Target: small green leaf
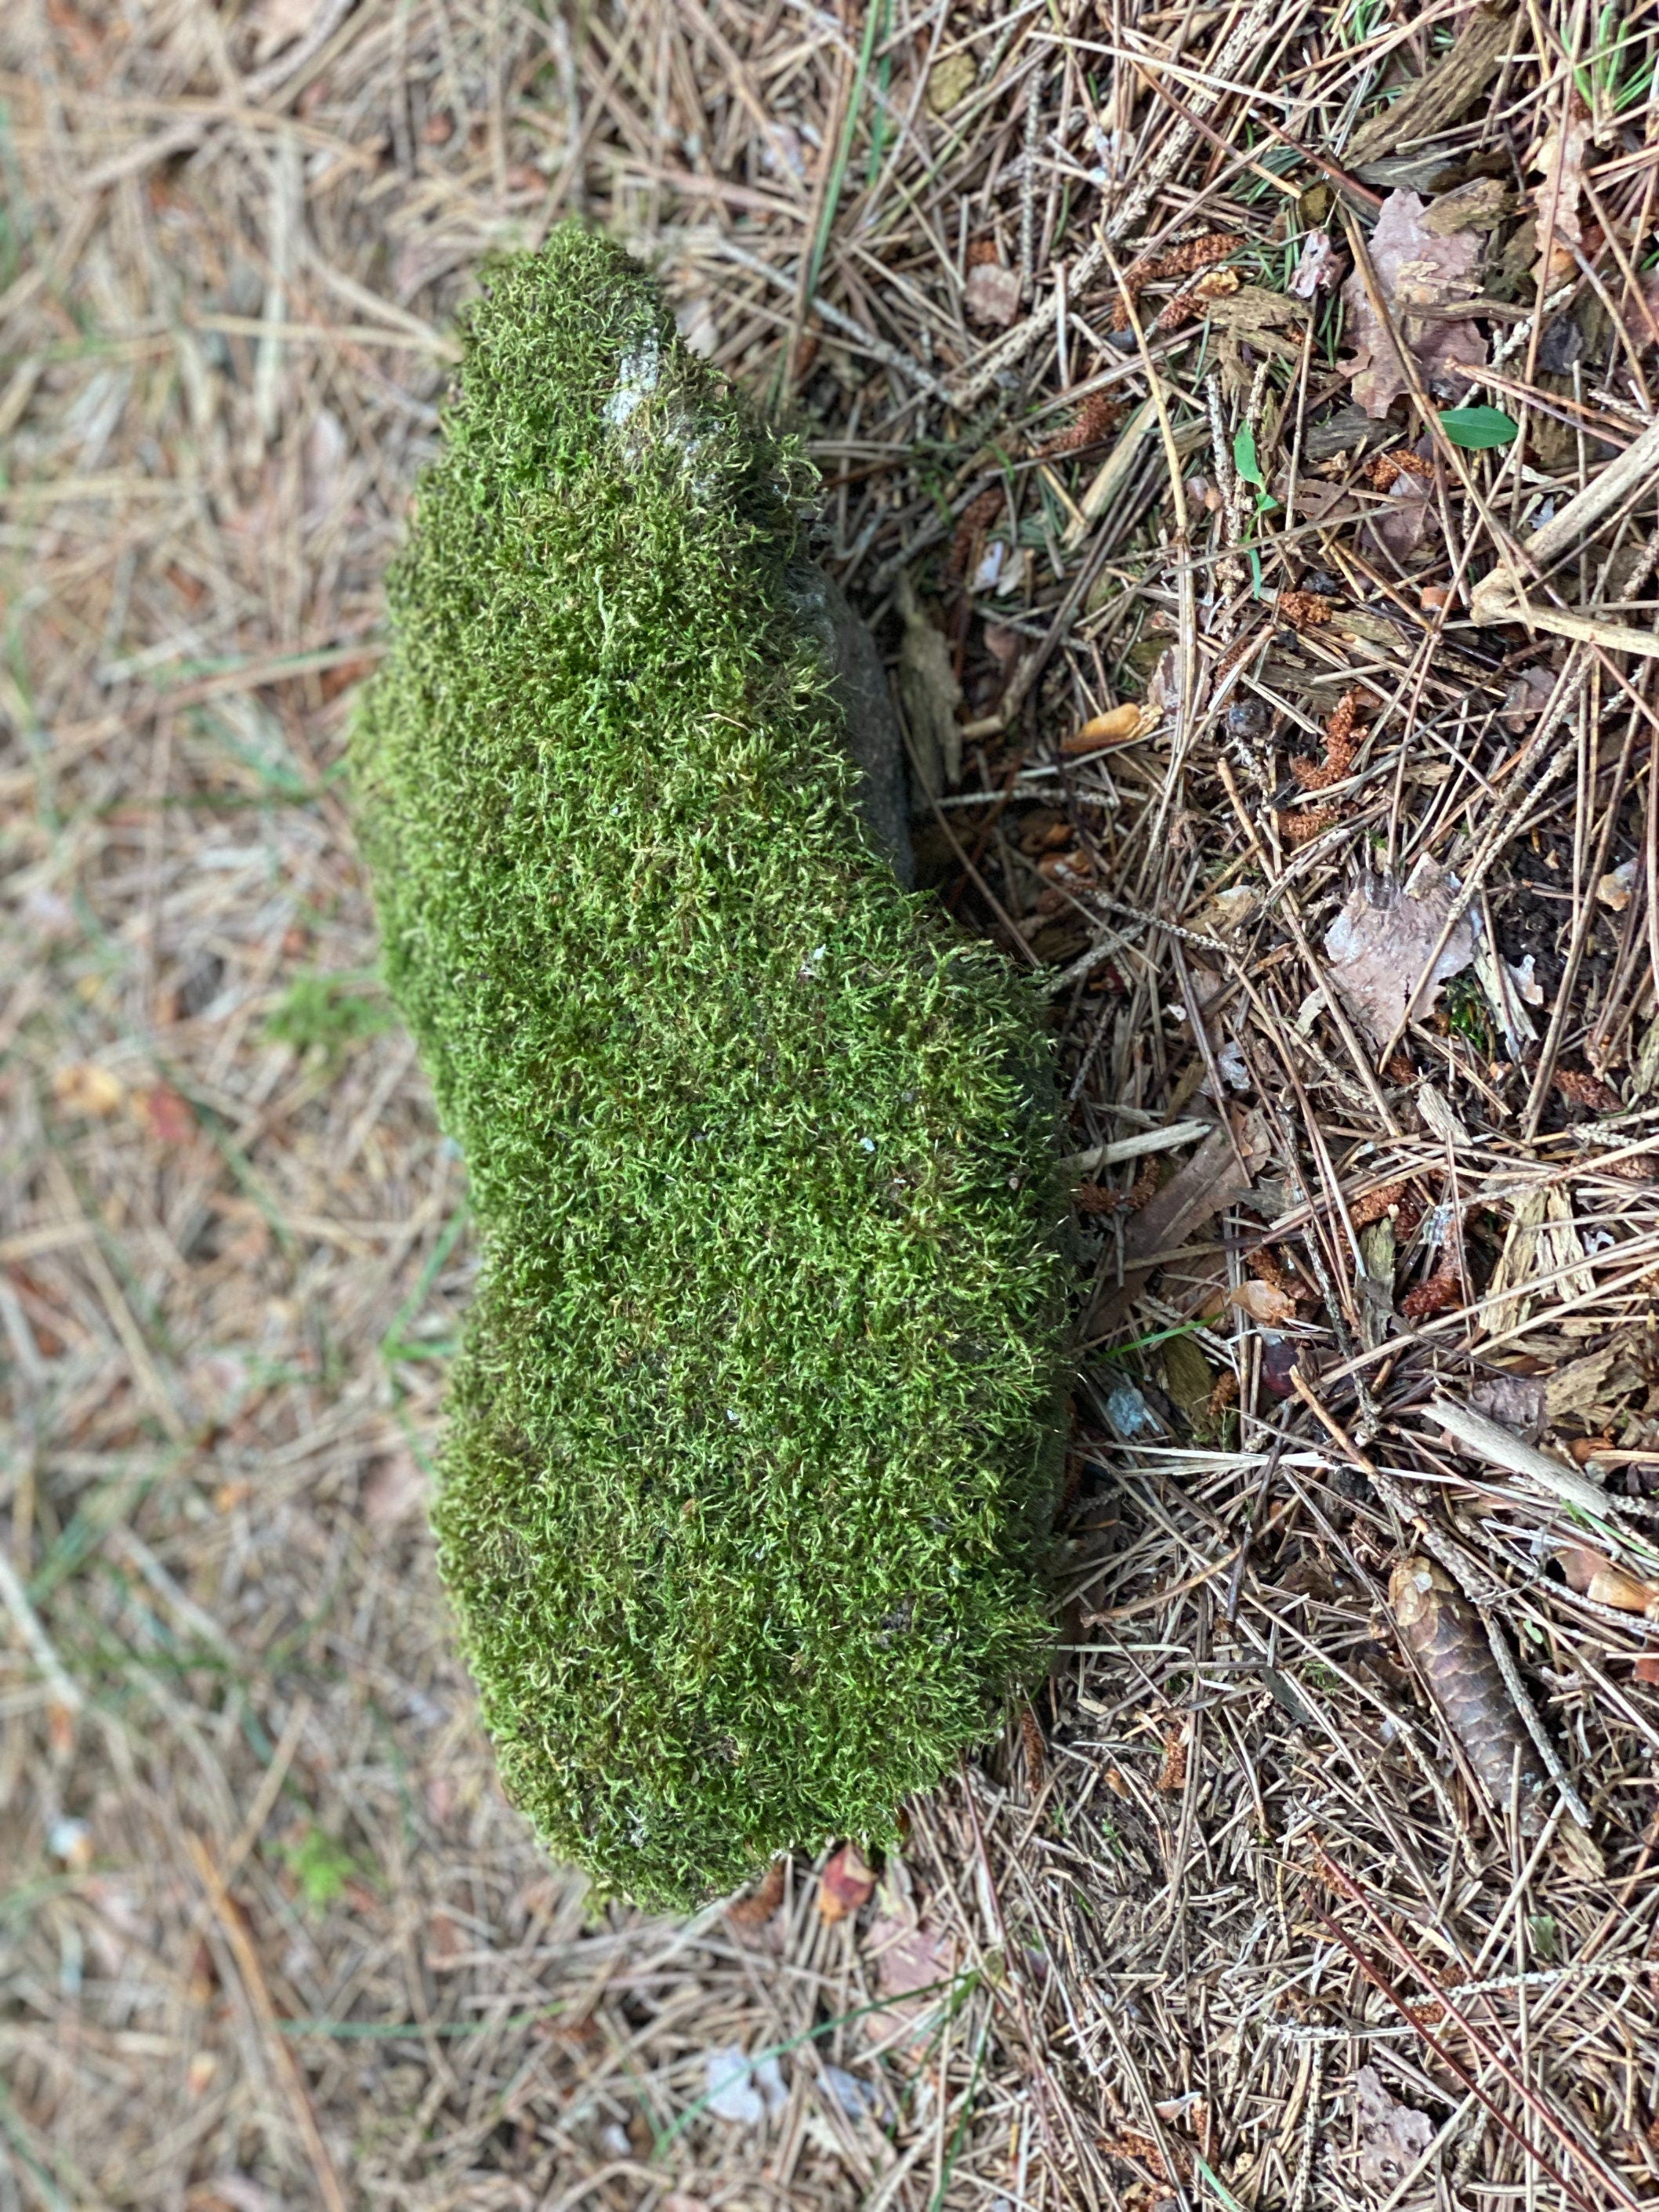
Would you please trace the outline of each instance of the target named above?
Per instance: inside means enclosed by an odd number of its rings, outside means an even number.
[[[1243,425],[1236,432],[1232,448],[1235,465],[1240,477],[1243,481],[1259,486],[1265,486],[1261,471],[1254,431],[1249,425]]]
[[[1517,425],[1505,412],[1492,407],[1484,406],[1442,411],[1438,422],[1449,440],[1457,447],[1470,450],[1484,450],[1507,445],[1517,436]]]

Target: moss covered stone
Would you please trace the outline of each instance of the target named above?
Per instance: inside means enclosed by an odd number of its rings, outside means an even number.
[[[435,1515],[441,1564],[509,1790],[550,1846],[623,1893],[679,1905],[735,1885],[778,1849],[836,1832],[890,1838],[897,1805],[997,1724],[1003,1693],[1042,1662],[1048,1632],[1039,1565],[1055,1447],[1059,1280],[1050,1090],[1035,1004],[1005,962],[902,888],[859,820],[841,710],[799,590],[808,471],[679,344],[652,284],[617,248],[573,228],[495,270],[466,321],[460,382],[390,585],[392,651],[360,705],[352,760],[391,988],[420,1043],[444,1123],[465,1151],[484,1243],[482,1282],[453,1382]]]

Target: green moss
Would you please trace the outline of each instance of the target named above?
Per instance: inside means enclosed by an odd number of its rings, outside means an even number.
[[[509,1790],[553,1850],[642,1900],[683,1904],[737,1884],[779,1848],[839,1832],[890,1840],[899,1798],[938,1779],[999,1721],[1002,1694],[1042,1663],[1048,1630],[1040,1574],[1060,1375],[1052,1097],[1035,1003],[1002,959],[898,887],[860,830],[825,668],[792,625],[787,579],[811,482],[805,467],[678,344],[650,282],[617,249],[574,228],[496,270],[465,326],[465,364],[390,589],[394,647],[358,713],[353,763],[391,988],[420,1042],[444,1122],[465,1151],[485,1243],[483,1279],[453,1382],[436,1515],[441,1559]]]

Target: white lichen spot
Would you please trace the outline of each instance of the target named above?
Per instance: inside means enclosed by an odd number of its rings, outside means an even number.
[[[657,392],[661,378],[662,352],[659,333],[652,328],[623,356],[619,366],[617,386],[603,409],[607,423],[614,429],[623,430],[641,407]]]

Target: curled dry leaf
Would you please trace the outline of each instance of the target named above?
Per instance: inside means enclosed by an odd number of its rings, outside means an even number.
[[[1332,966],[1332,979],[1351,1012],[1380,1048],[1399,1026],[1410,997],[1433,955],[1459,887],[1456,878],[1425,854],[1402,887],[1383,874],[1361,880],[1324,938],[1324,951]],[[1473,927],[1466,915],[1459,919],[1416,1000],[1415,1014],[1425,1018],[1435,1003],[1440,984],[1468,966],[1475,955]]]
[[[819,1915],[826,1923],[833,1924],[852,1917],[867,1902],[874,1890],[876,1875],[855,1845],[850,1843],[841,1845],[828,1860],[820,1880],[817,1903]]]
[[[1063,739],[1059,750],[1067,757],[1091,753],[1112,745],[1134,741],[1155,726],[1158,718],[1140,704],[1131,701],[1092,717],[1080,729]]]
[[[1537,228],[1540,250],[1547,233],[1552,234],[1551,283],[1576,267],[1572,249],[1584,243],[1580,210],[1585,158],[1593,127],[1589,110],[1575,89],[1567,92],[1565,112],[1530,154],[1527,166],[1544,175],[1536,196]]]
[[[1508,1808],[1518,1771],[1521,1826],[1524,1833],[1536,1833],[1542,1825],[1546,1776],[1529,1735],[1516,1711],[1478,1615],[1441,1567],[1425,1556],[1411,1556],[1398,1562],[1389,1578],[1389,1602],[1404,1644],[1416,1659],[1430,1692],[1488,1797],[1498,1809]]]
[[[1425,202],[1412,191],[1395,191],[1383,203],[1370,247],[1380,299],[1400,334],[1380,320],[1360,271],[1352,274],[1341,294],[1356,353],[1346,365],[1357,403],[1375,418],[1385,415],[1394,400],[1412,390],[1400,353],[1400,339],[1408,347],[1425,385],[1437,397],[1462,397],[1473,380],[1466,374],[1486,365],[1486,346],[1471,321],[1424,313],[1473,300],[1479,285],[1480,237],[1467,228],[1438,238],[1424,226]]]

